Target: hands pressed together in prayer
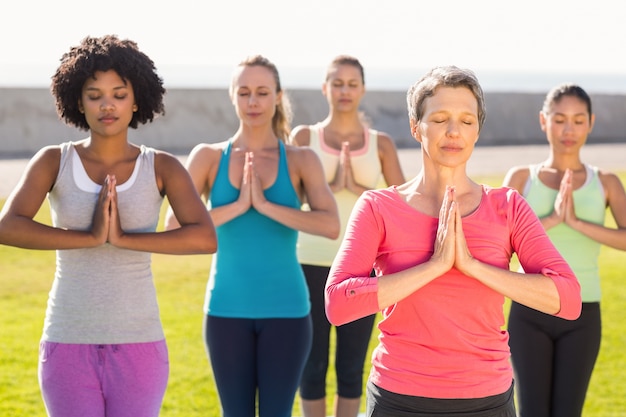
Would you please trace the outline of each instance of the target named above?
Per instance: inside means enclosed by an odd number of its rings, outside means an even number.
[[[335,192],[345,189],[359,195],[366,189],[355,181],[351,165],[350,146],[349,142],[347,142],[342,142],[342,146],[339,159],[339,163],[333,180],[329,185],[334,193]]]
[[[263,190],[263,186],[260,179],[255,170],[254,163],[254,156],[253,152],[246,152],[239,197],[237,201],[242,207],[242,212],[246,211],[251,207],[255,208],[257,211],[261,212],[262,205],[267,202]]]
[[[559,191],[554,206],[554,211],[552,215],[552,220],[555,221],[555,224],[562,223],[572,226],[575,220],[577,220],[574,209],[573,190],[572,182],[573,178],[573,171],[567,168],[561,181]]]
[[[119,216],[116,184],[117,184],[115,175],[107,175],[99,195],[93,222],[92,233],[100,244],[109,243],[112,245],[117,246],[125,232],[122,229]]]
[[[474,260],[468,248],[462,226],[462,220],[458,204],[456,200],[456,190],[454,186],[447,186],[439,214],[439,220],[433,255],[430,260],[441,263],[443,271],[447,271],[454,267],[465,274],[470,275],[469,268]]]

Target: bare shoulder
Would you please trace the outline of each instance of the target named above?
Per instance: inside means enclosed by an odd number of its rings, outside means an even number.
[[[46,193],[51,190],[57,178],[60,169],[61,153],[61,145],[51,145],[42,148],[30,159],[22,175],[21,188],[28,189],[30,193]]]
[[[602,169],[598,169],[598,175],[601,181],[606,181],[604,180],[611,181],[616,181],[620,183],[621,185],[621,181],[618,175],[614,172]]]
[[[292,165],[304,168],[311,166],[313,164],[319,164],[320,162],[318,155],[311,148],[304,146],[299,146],[288,144],[285,145],[286,154],[289,164]]]
[[[169,169],[168,168],[182,167],[182,163],[180,159],[176,156],[169,152],[161,150],[155,150],[155,167],[158,171],[163,168]]]
[[[511,168],[507,172],[503,181],[503,186],[511,187],[521,192],[525,184],[529,177],[530,173],[530,169],[528,165],[519,165]]]
[[[379,131],[377,135],[378,149],[382,152],[387,152],[391,151],[395,152],[397,148],[395,142],[390,135],[384,132]]]
[[[289,143],[293,145],[298,146],[309,146],[310,142],[310,138],[311,126],[309,125],[298,125],[291,131]]]
[[[61,152],[61,145],[51,145],[42,148],[31,158],[27,165],[26,171],[37,171],[38,176],[43,174],[41,173],[49,172],[52,176],[56,177],[60,166]]]
[[[530,167],[527,165],[517,165],[519,166],[514,166],[509,169],[507,175],[516,176],[514,177],[523,176],[528,176],[530,171]]]
[[[212,143],[201,143],[197,145],[191,150],[187,159],[187,166],[192,162],[197,163],[213,163],[219,160],[224,150],[228,145],[230,141],[222,141],[224,142]]]
[[[621,180],[617,174],[613,172],[601,169],[598,171],[598,175],[603,187],[611,194],[619,193],[624,194],[624,186]]]
[[[31,158],[30,163],[42,163],[59,162],[61,154],[61,145],[51,145],[42,148]]]

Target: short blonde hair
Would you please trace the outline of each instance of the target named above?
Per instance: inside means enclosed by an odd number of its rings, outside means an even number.
[[[429,71],[414,84],[410,87],[407,93],[407,103],[409,119],[414,122],[420,121],[423,116],[424,106],[425,99],[434,95],[437,88],[441,86],[452,87],[466,87],[471,91],[477,100],[478,108],[478,112],[479,132],[482,128],[486,117],[486,109],[483,91],[474,72],[467,69],[462,69],[455,66],[439,66],[433,68]]]

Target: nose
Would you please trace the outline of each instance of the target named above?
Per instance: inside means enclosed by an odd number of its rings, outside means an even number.
[[[573,122],[567,121],[563,124],[563,129],[565,132],[569,132],[574,130],[575,129],[575,125]]]
[[[103,111],[109,111],[113,109],[114,107],[113,103],[107,100],[103,100],[100,105],[100,110]]]
[[[460,122],[453,120],[449,120],[448,124],[447,125],[447,134],[450,136],[457,136],[459,133],[459,124]]]

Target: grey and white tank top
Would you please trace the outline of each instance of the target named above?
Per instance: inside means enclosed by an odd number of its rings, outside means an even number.
[[[49,295],[42,340],[64,343],[107,344],[150,342],[164,339],[151,268],[151,253],[116,248],[107,243],[96,248],[58,250],[54,281]],[[72,142],[61,144],[61,155],[59,172],[54,186],[49,196],[53,226],[75,230],[86,230],[90,229],[100,186],[89,178]],[[142,146],[131,177],[125,182],[117,186],[119,211],[122,228],[127,232],[152,232],[156,230],[163,198],[160,193],[156,182],[154,164],[154,149]]]

